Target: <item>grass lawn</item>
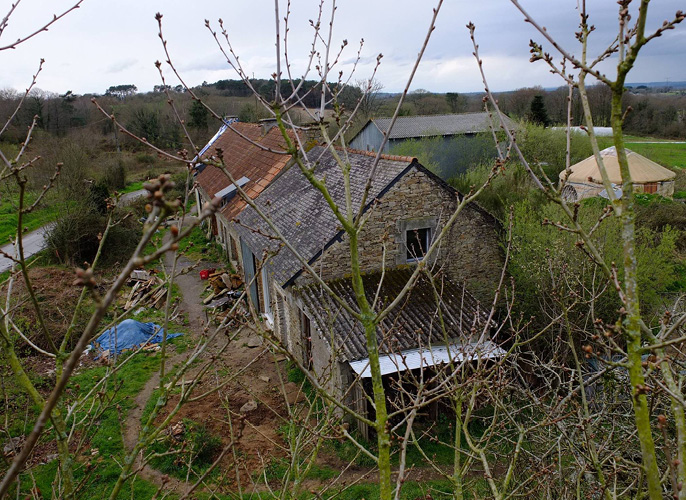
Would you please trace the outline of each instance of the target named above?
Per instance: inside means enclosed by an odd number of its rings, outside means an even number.
[[[161,355],[154,353],[122,354],[119,362],[127,361],[109,380],[101,391],[104,398],[95,397],[93,408],[99,409],[91,427],[77,432],[75,442],[86,433],[86,444],[76,457],[75,479],[85,482],[79,498],[98,498],[109,495],[121,471],[120,465],[125,457],[121,423],[134,404],[134,399],[150,378],[159,368]],[[33,480],[43,498],[50,498],[57,471],[57,460],[33,467],[29,473],[21,475],[21,492],[28,496]],[[96,366],[80,372],[71,379],[65,394],[65,405],[73,404],[76,397],[85,395],[106,373],[108,366]],[[148,499],[154,497],[157,487],[143,480],[137,479],[125,485],[120,496],[124,498]],[[153,321],[161,324],[163,312],[153,308],[141,313],[136,319],[140,321]],[[179,353],[188,348],[190,341],[186,335],[169,341]],[[169,331],[187,333],[186,317],[169,324]],[[12,428],[13,435],[25,434],[23,413]],[[52,434],[49,428],[45,434],[45,446],[51,449]],[[38,409],[30,406],[30,415],[37,416]],[[85,409],[77,412],[78,419],[85,417]],[[180,294],[177,286],[172,296]],[[88,402],[84,406],[89,409],[92,402]],[[24,397],[23,391],[16,395]]]
[[[127,186],[119,192],[123,194],[143,189],[143,186],[144,182],[142,181],[137,181],[139,182],[134,182],[127,184]]]
[[[189,259],[194,261],[203,260],[208,262],[221,263],[225,261],[223,251],[219,244],[214,241],[209,241],[206,236],[205,229],[200,226],[196,226],[185,240],[181,240],[180,247],[184,252],[184,256]]]
[[[82,498],[99,498],[113,486],[117,479],[121,470],[117,462],[122,463],[125,455],[122,440],[120,414],[124,416],[133,404],[133,398],[142,388],[149,378],[159,368],[160,354],[136,354],[110,381],[107,387],[107,395],[115,397],[112,406],[103,411],[93,427],[90,441],[78,458],[75,475],[78,480],[85,480],[85,485],[82,491]],[[85,394],[105,374],[106,366],[85,370],[71,379],[67,394]],[[54,460],[48,464],[35,467],[31,471],[35,479],[37,487],[45,499],[49,498],[58,463]],[[121,496],[135,498],[152,498],[156,490],[156,486],[141,480],[126,485]],[[28,474],[23,474],[21,483],[28,495],[31,480]],[[85,465],[89,461],[94,469],[87,472]]]
[[[4,189],[0,194],[0,245],[4,245],[9,242],[9,238],[16,235],[18,219],[17,207],[18,195],[10,196]],[[23,216],[23,225],[26,231],[33,231],[57,219],[60,213],[60,206],[51,204],[42,206],[30,213]],[[33,203],[37,197],[33,194],[27,193],[25,200],[26,205]]]

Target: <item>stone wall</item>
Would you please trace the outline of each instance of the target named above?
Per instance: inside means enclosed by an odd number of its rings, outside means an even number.
[[[407,263],[406,231],[430,226],[433,239],[456,208],[457,202],[454,194],[425,173],[419,170],[413,170],[388,191],[367,214],[368,219],[360,237],[360,264],[363,272],[379,271],[383,264],[388,268],[415,264]],[[498,224],[492,217],[477,206],[472,204],[464,208],[441,244],[433,260],[437,267],[443,268],[447,275],[459,282],[466,281],[470,291],[483,301],[490,301],[502,269],[503,255],[500,245]],[[345,234],[341,240],[329,247],[313,266],[325,280],[342,277],[350,274],[349,240]],[[298,280],[298,284],[303,284],[312,280],[304,273]],[[384,244],[387,248],[384,262]]]
[[[285,292],[283,296],[283,317],[287,331],[279,333],[290,353],[306,367],[307,361],[303,355],[305,351],[302,325],[300,312],[304,311],[310,318],[311,334],[312,372],[317,378],[320,384],[325,387],[328,392],[338,398],[342,398],[344,393],[343,378],[342,370],[349,369],[348,365],[335,360],[328,338],[324,333],[320,331],[310,312],[303,306],[302,302],[291,293]]]

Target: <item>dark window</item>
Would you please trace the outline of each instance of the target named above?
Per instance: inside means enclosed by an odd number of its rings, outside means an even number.
[[[303,364],[309,371],[312,367],[312,331],[310,318],[300,309],[301,332],[303,343]]]
[[[430,240],[430,228],[420,228],[406,231],[407,261],[417,261],[422,259],[427,252]]]

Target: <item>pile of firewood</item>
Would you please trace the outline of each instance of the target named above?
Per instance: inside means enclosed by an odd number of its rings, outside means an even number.
[[[208,280],[209,283],[208,288],[211,292],[202,302],[210,309],[220,309],[227,305],[231,300],[229,299],[235,299],[238,290],[242,288],[243,282],[239,274],[233,273],[228,273],[224,271],[215,271],[209,275]]]
[[[134,284],[124,307],[128,310],[142,304],[160,309],[164,303],[167,292],[163,280],[154,275],[147,273],[142,273],[131,277],[129,284]]]

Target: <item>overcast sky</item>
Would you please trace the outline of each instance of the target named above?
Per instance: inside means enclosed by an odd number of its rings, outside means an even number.
[[[203,23],[206,18],[216,27],[218,18],[223,18],[235,49],[248,72],[264,79],[275,71],[273,0],[232,1],[228,0],[85,0],[81,8],[53,26],[48,33],[43,33],[14,50],[0,51],[0,88],[25,89],[41,57],[47,61],[37,87],[55,92],[102,93],[111,85],[134,84],[143,92],[160,83],[154,61],[164,59],[154,16],[157,11],[164,15],[164,29],[173,58],[190,86],[235,77]],[[477,26],[477,36],[490,85],[495,90],[507,90],[536,85],[553,88],[561,83],[542,63],[529,64],[528,40],[541,38],[507,0],[445,0],[436,28],[412,87],[438,92],[455,91],[466,93],[483,89],[465,24],[472,20]],[[340,0],[332,36],[337,48],[344,38],[351,42],[342,59],[341,70],[350,71],[360,38],[365,40],[361,61],[354,79],[368,78],[378,53],[384,54],[378,77],[386,91],[395,92],[403,88],[430,21],[434,2],[427,0]],[[653,41],[642,53],[629,82],[686,81],[686,24]],[[572,53],[579,53],[573,34],[578,24],[577,0],[520,0]],[[0,41],[0,47],[35,28],[75,0],[22,0]],[[293,0],[289,53],[296,73],[302,72],[312,34],[308,21],[316,16],[318,0]],[[591,21],[598,29],[593,35],[593,49],[597,50],[613,40],[616,31],[617,5],[614,0],[588,0]],[[680,9],[686,10],[685,0],[652,0],[648,25],[654,29]],[[13,0],[0,0],[0,19],[4,16]],[[325,17],[330,18],[330,1],[327,1]],[[170,73],[167,83],[178,84]]]

